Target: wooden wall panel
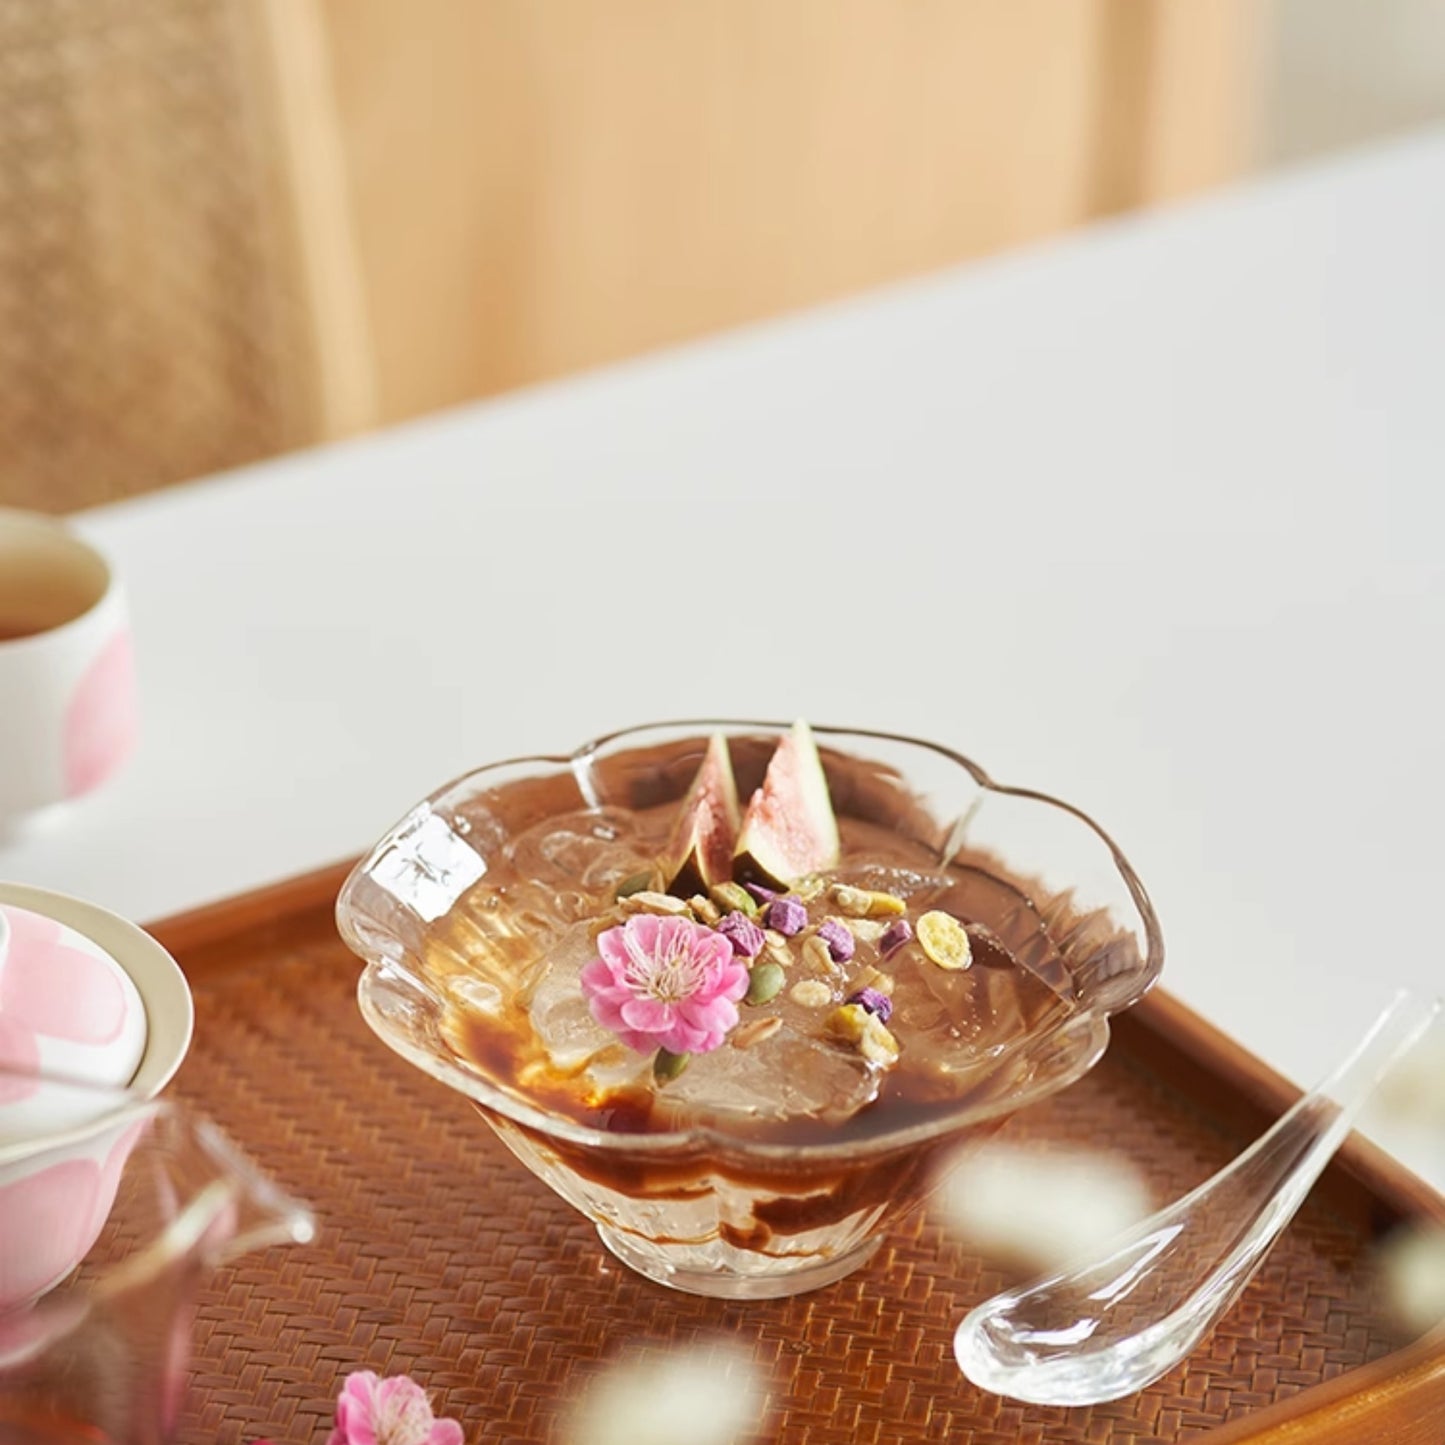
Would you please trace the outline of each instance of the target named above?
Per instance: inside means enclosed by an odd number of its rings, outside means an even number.
[[[1224,148],[1208,151],[1237,68],[1238,35],[1216,21],[1193,22],[1183,0],[614,0],[323,0],[375,349],[381,417],[394,418],[620,357],[1023,242],[1167,189],[1173,154],[1185,156],[1185,189],[1230,168]],[[1197,69],[1203,74],[1181,115],[1179,79]],[[1151,85],[1156,59],[1184,68]]]

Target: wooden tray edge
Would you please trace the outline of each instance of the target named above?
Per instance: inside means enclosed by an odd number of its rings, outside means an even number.
[[[143,926],[172,954],[181,954],[211,945],[263,923],[278,929],[293,918],[332,904],[358,859],[351,858],[159,919]]]
[[[1167,1052],[1172,1071],[1182,1067],[1192,1074],[1221,1080],[1238,1095],[1244,1107],[1235,1109],[1244,1123],[1260,1132],[1298,1100],[1302,1090],[1168,992],[1156,987],[1140,1004],[1111,1022],[1116,1034],[1132,1036],[1131,1049],[1156,1061]],[[1422,1216],[1445,1226],[1445,1196],[1383,1149],[1353,1132],[1330,1165],[1330,1174],[1345,1174],[1397,1219]],[[1201,1092],[1197,1084],[1191,1093]]]
[[[1360,1445],[1364,1442],[1388,1441],[1390,1445],[1438,1445],[1445,1436],[1445,1329],[1445,1324],[1387,1356],[1318,1385],[1290,1399],[1268,1406],[1253,1416],[1209,1432],[1200,1445]]]
[[[1438,1445],[1445,1436],[1445,1329],[1444,1325],[1372,1364],[1355,1369],[1203,1437],[1208,1445],[1353,1445],[1365,1438],[1389,1438],[1393,1445]],[[1299,1088],[1164,990],[1158,988],[1112,1024],[1148,1051],[1165,1052],[1198,1074],[1221,1079],[1264,1119],[1277,1117],[1300,1096]],[[352,858],[157,920],[145,927],[170,953],[182,955],[259,926],[278,931],[291,921],[332,904],[357,860]],[[1445,1224],[1445,1198],[1378,1147],[1353,1134],[1330,1167],[1348,1174],[1361,1190],[1381,1200],[1397,1217],[1420,1216]]]

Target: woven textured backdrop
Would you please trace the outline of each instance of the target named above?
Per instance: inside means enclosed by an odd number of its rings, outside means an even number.
[[[268,69],[250,0],[0,0],[0,503],[61,512],[236,465],[313,440],[313,368]]]

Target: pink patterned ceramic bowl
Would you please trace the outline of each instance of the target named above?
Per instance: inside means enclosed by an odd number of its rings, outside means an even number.
[[[0,884],[0,1313],[28,1303],[63,1279],[88,1252],[108,1215],[122,1168],[135,1137],[134,1125],[116,1123],[109,1104],[97,1115],[95,1087],[127,1089],[131,1097],[152,1098],[170,1081],[188,1049],[194,1017],[189,989],[176,962],[144,931],[97,906],[21,885]]]

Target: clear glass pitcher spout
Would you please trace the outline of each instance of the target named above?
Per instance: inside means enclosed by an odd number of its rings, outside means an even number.
[[[8,1445],[48,1445],[83,1440],[98,1445],[164,1445],[171,1437],[188,1381],[194,1305],[199,1287],[216,1267],[252,1250],[311,1239],[315,1222],[307,1207],[286,1195],[207,1120],[173,1104],[94,1090],[95,1109],[88,1122],[40,1137],[0,1138],[0,1439]],[[8,1086],[35,1091],[36,1079],[0,1073],[0,1102]],[[82,1086],[45,1081],[42,1086],[71,1092]]]

